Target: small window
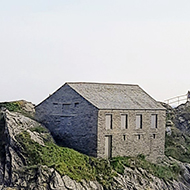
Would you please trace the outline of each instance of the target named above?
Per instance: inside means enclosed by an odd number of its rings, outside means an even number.
[[[137,115],[136,116],[136,129],[141,129],[142,127],[142,116],[143,115],[139,114]]]
[[[141,137],[139,133],[137,136],[137,140],[140,140]]]
[[[121,129],[127,129],[128,125],[128,116],[125,114],[126,115],[122,114],[121,117]]]
[[[156,134],[153,134],[153,139],[155,139],[156,138]]]
[[[77,101],[74,105],[76,106],[74,107],[78,107],[79,105],[79,103]]]
[[[126,141],[126,135],[123,135],[123,140]]]
[[[56,110],[58,107],[58,103],[53,103],[53,106]]]
[[[157,128],[157,114],[152,114],[151,117],[151,128]]]
[[[106,129],[112,129],[112,115],[111,114],[107,114],[106,117]]]

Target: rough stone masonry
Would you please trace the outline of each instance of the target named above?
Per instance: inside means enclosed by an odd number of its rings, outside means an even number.
[[[106,158],[108,157],[123,156],[135,156],[139,154],[145,154],[149,160],[155,162],[164,156],[165,132],[165,108],[151,97],[143,90],[138,85],[120,84],[90,83],[66,83],[50,96],[38,105],[36,107],[36,116],[37,120],[45,125],[51,132],[57,142],[61,145],[69,147],[91,156]]]

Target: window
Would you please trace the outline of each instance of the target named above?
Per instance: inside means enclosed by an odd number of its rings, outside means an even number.
[[[123,135],[123,140],[126,141],[126,135]]]
[[[126,115],[122,114],[121,117],[121,129],[127,129],[128,125],[128,116],[125,114]]]
[[[142,116],[143,115],[139,114],[137,115],[136,116],[136,129],[141,129],[142,127]]]
[[[155,139],[156,138],[156,134],[153,134],[153,139]]]
[[[77,107],[79,106],[79,102],[77,102],[74,104],[76,108]]]
[[[140,140],[141,137],[139,133],[137,136],[137,140]]]
[[[151,128],[157,128],[157,114],[152,114],[151,117]]]
[[[112,115],[111,114],[107,114],[106,117],[106,129],[112,129]]]

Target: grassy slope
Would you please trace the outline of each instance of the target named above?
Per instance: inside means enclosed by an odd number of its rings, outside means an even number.
[[[153,164],[146,161],[143,155],[141,155],[135,158],[124,157],[120,157],[114,158],[109,161],[90,157],[75,151],[71,149],[66,148],[57,146],[44,128],[38,126],[38,127],[30,129],[31,131],[35,131],[42,134],[45,144],[45,146],[40,145],[32,140],[29,134],[25,130],[16,137],[18,141],[22,146],[21,152],[26,156],[29,166],[39,165],[40,164],[55,168],[61,175],[67,175],[76,180],[79,181],[82,179],[91,180],[97,180],[105,186],[109,186],[112,182],[113,178],[116,174],[113,170],[123,175],[125,167],[130,167],[134,169],[136,167],[140,167],[146,170],[150,173],[160,178],[167,180],[172,179],[176,179],[181,169],[174,163],[169,167],[158,165]],[[190,137],[186,136],[178,131],[174,130],[171,137],[166,136],[166,155],[171,156],[179,160],[184,161],[189,161],[190,149]],[[9,102],[1,103],[0,107],[6,107],[10,111],[16,111],[22,113],[22,102],[18,101],[16,102]],[[180,148],[184,145],[185,149]],[[22,114],[27,115],[27,112]]]
[[[25,156],[27,160],[27,164],[30,166],[37,165],[47,165],[48,167],[52,167],[56,169],[61,175],[67,175],[73,179],[77,181],[81,181],[82,179],[91,180],[97,180],[105,186],[107,186],[112,183],[113,177],[116,173],[112,169],[108,161],[94,158],[90,157],[68,148],[62,147],[57,146],[52,140],[48,132],[45,136],[43,133],[43,135],[45,146],[39,144],[31,139],[29,133],[25,131],[16,136],[17,141],[22,145],[22,149],[20,150]],[[39,127],[34,130],[40,131],[40,127]]]
[[[68,175],[73,179],[79,181],[83,179],[90,180],[96,180],[100,182],[104,186],[109,186],[113,180],[113,176],[116,176],[116,172],[123,174],[125,167],[131,167],[133,170],[136,166],[144,169],[148,172],[160,178],[167,180],[172,179],[176,179],[180,171],[179,166],[175,163],[169,167],[153,164],[145,160],[145,158],[142,154],[135,158],[125,157],[121,157],[113,158],[110,160],[99,159],[87,156],[71,149],[57,146],[51,139],[48,132],[45,136],[44,131],[39,127],[32,130],[38,131],[43,131],[43,135],[45,146],[43,146],[33,141],[30,137],[29,132],[24,131],[15,137],[22,146],[22,153],[26,156],[27,160],[29,166],[36,165],[40,164],[55,168],[61,175]]]

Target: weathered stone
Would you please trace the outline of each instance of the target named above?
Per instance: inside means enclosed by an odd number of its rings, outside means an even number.
[[[62,177],[64,183],[66,188],[70,190],[76,189],[76,184],[74,180],[73,180],[69,177],[65,175],[65,176]]]
[[[34,132],[36,131],[32,132],[29,130],[26,131],[30,134],[31,139],[43,146],[45,146],[42,138],[39,134],[40,133]]]
[[[90,187],[88,183],[84,180],[82,180],[81,182],[82,186],[86,189],[84,190],[90,190]]]
[[[1,164],[0,170],[2,174],[1,178],[0,189],[3,190],[103,190],[103,187],[96,181],[91,181],[87,182],[83,179],[81,183],[79,183],[73,180],[70,177],[66,176],[61,177],[59,173],[52,168],[48,168],[47,166],[39,166],[31,168],[27,167],[24,156],[20,151],[20,146],[15,137],[15,135],[19,134],[22,130],[29,130],[37,124],[40,125],[38,123],[17,113],[11,113],[4,110],[5,124],[0,122],[2,128],[4,124],[5,142],[5,160]],[[177,163],[180,164],[184,172],[179,178],[179,180],[165,181],[154,176],[150,174],[145,170],[141,168],[136,168],[134,163],[134,169],[126,167],[123,175],[118,174],[114,179],[110,188],[110,190],[143,190],[186,190],[190,189],[190,165],[179,162]],[[169,166],[169,160],[178,162],[170,157],[166,159],[163,159],[164,164]],[[42,139],[36,139],[39,144]],[[39,135],[36,135],[35,138],[39,138]],[[0,117],[0,121],[4,117]]]
[[[58,172],[54,170],[51,177],[50,186],[52,190],[63,189],[63,190],[68,188],[65,187],[65,186],[62,178]]]
[[[157,160],[164,156],[165,130],[165,108],[159,103],[154,100],[142,90],[139,86],[135,85],[105,84],[87,83],[67,83],[38,105],[36,107],[36,119],[44,124],[51,132],[57,142],[62,145],[69,147],[86,154],[92,156],[104,158],[119,156],[135,156],[139,154],[144,154],[153,162],[157,162]],[[136,119],[139,115],[139,127],[136,127]],[[108,128],[105,123],[110,123]],[[154,121],[152,118],[154,115]]]

